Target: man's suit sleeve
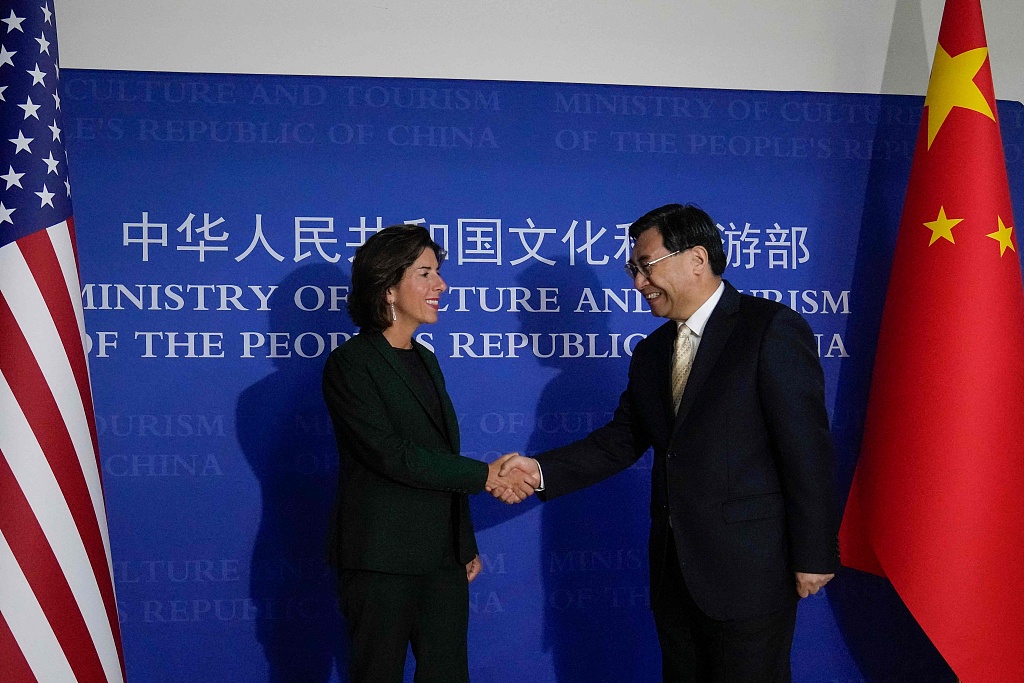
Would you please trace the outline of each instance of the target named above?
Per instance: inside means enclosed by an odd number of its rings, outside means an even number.
[[[831,573],[838,569],[838,508],[834,476],[834,459],[824,395],[824,378],[811,329],[800,315],[785,307],[770,321],[761,352],[758,388],[782,486],[787,522],[790,559],[794,572]]]
[[[650,445],[650,440],[644,433],[634,415],[630,387],[626,386],[611,421],[582,439],[563,447],[544,452],[535,456],[544,471],[544,490],[537,494],[543,500],[548,500],[589,486],[625,469],[637,461]]]
[[[323,373],[323,392],[331,417],[348,453],[367,468],[399,483],[418,488],[464,493],[477,493],[483,490],[488,474],[487,463],[444,451],[419,445],[401,435],[390,422],[388,409],[367,364],[354,361],[341,354],[331,354]]]

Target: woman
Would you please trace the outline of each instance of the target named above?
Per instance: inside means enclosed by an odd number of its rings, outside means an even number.
[[[348,310],[360,333],[332,352],[324,370],[323,391],[334,425],[341,461],[338,502],[330,540],[331,561],[339,570],[340,603],[350,631],[350,675],[353,683],[402,681],[407,647],[411,643],[416,657],[416,682],[467,682],[468,584],[481,570],[466,494],[505,487],[497,478],[500,459],[491,465],[460,456],[459,428],[435,355],[413,339],[418,326],[437,322],[440,295],[448,288],[438,272],[445,255],[423,227],[399,224],[380,231],[355,252]]]

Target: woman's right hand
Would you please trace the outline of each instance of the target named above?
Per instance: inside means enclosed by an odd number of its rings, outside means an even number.
[[[506,461],[516,458],[524,459],[519,453],[514,452],[503,455],[488,466],[488,477],[484,489],[504,502],[512,504],[521,502],[533,494],[539,483],[539,476],[524,471],[518,468],[509,469],[503,476],[501,471]]]

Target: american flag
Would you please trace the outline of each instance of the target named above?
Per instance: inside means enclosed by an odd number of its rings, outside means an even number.
[[[63,143],[55,22],[50,2],[6,0],[0,5],[0,223],[0,679],[3,683],[76,681],[81,683],[124,681],[124,670],[99,469],[96,431],[84,344],[85,336],[66,155]]]

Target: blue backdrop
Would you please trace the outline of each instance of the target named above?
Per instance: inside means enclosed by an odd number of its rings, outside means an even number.
[[[373,230],[405,220],[424,223],[451,255],[442,272],[450,285],[439,323],[419,330],[438,356],[460,418],[464,455],[488,461],[511,449],[533,453],[581,437],[608,417],[622,389],[632,346],[657,325],[623,273],[628,223],[649,209],[674,201],[698,203],[717,220],[730,257],[726,277],[741,290],[781,300],[803,313],[817,333],[843,492],[855,466],[879,319],[922,103],[917,97],[472,81],[143,73],[65,70],[61,103],[68,146],[112,551],[129,681],[344,681],[346,648],[331,575],[322,558],[338,462],[318,383],[326,354],[355,331],[345,311],[352,254]],[[471,586],[470,662],[474,681],[659,681],[660,661],[649,607],[647,553],[650,454],[634,467],[597,486],[549,504],[500,505],[484,494],[471,502],[485,570]],[[793,660],[796,681],[940,681],[954,679],[882,579],[845,571],[824,592],[801,603]],[[1016,213],[1024,206],[1024,106],[999,103]]]

